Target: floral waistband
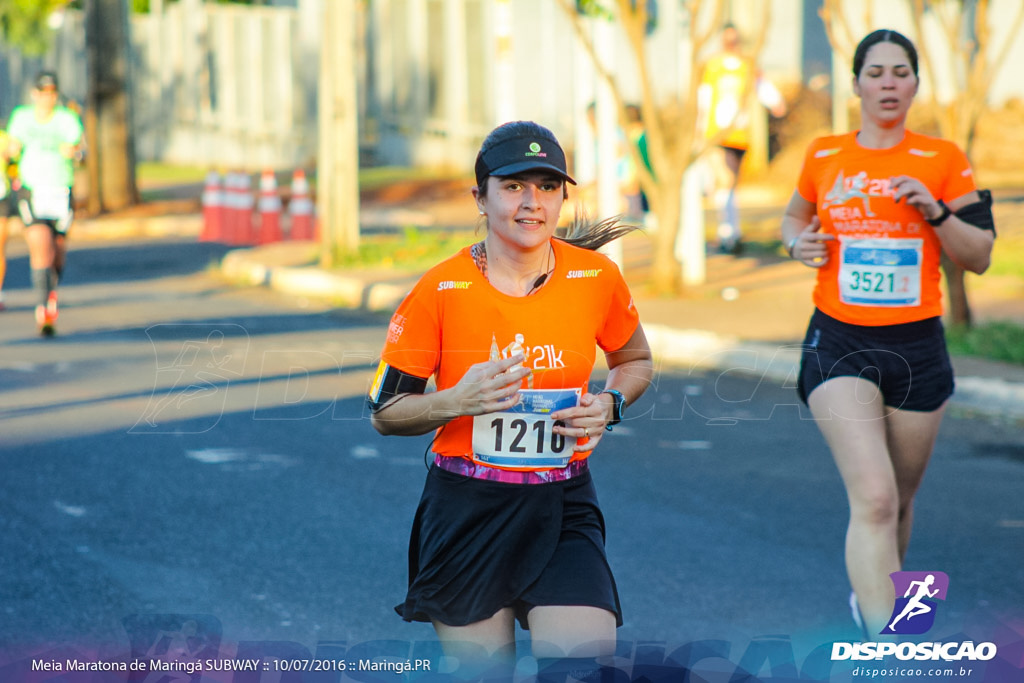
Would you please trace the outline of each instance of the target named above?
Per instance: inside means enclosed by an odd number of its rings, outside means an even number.
[[[460,475],[483,480],[516,484],[541,484],[568,480],[589,471],[588,459],[577,460],[569,463],[565,468],[530,471],[517,471],[501,469],[473,462],[466,458],[456,456],[452,457],[435,455],[434,464],[441,469]]]

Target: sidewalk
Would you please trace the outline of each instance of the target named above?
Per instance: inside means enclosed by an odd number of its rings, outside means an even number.
[[[737,372],[793,386],[799,361],[799,346],[811,311],[810,295],[814,273],[797,263],[765,254],[759,258],[712,255],[707,259],[707,282],[676,299],[644,297],[642,284],[649,259],[650,243],[644,235],[636,235],[624,246],[624,268],[657,363],[683,370]],[[222,259],[221,274],[235,283],[268,287],[283,293],[327,299],[334,305],[383,312],[393,311],[420,274],[389,271],[328,272],[316,266],[317,244],[309,242],[292,242],[233,250]],[[1024,367],[967,357],[953,357],[957,388],[950,405],[961,413],[1024,423]]]

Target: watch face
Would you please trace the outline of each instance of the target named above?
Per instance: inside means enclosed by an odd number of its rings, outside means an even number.
[[[623,416],[625,405],[625,401],[624,397],[620,392],[614,391],[609,392],[613,397],[614,401],[613,418],[613,422],[616,423],[620,422]]]

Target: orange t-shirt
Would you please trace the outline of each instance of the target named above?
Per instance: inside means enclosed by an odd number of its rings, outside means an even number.
[[[950,202],[976,189],[972,170],[964,153],[952,142],[907,131],[902,143],[887,149],[866,149],[857,144],[856,132],[816,139],[808,148],[797,189],[801,197],[814,204],[824,233],[836,235],[837,240],[827,242],[828,262],[818,270],[813,299],[818,309],[840,321],[867,326],[901,324],[942,315],[940,280],[941,243],[935,232],[919,211],[903,202],[894,203],[890,179],[897,175],[908,175],[921,181],[935,198]]]
[[[473,364],[524,353],[524,365],[533,371],[530,387],[524,379],[523,389],[585,389],[594,365],[597,345],[607,352],[620,349],[634,333],[640,321],[627,286],[615,264],[604,255],[552,239],[556,265],[546,285],[527,297],[513,297],[496,290],[475,265],[468,247],[426,273],[394,313],[380,360],[395,368],[423,379],[434,375],[438,391],[455,386]],[[442,456],[472,457],[473,417],[463,415],[441,428],[432,449]],[[572,459],[584,459],[589,453],[577,453]]]

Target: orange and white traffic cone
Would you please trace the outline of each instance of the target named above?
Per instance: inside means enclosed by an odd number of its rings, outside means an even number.
[[[224,232],[225,240],[227,244],[235,245],[239,243],[239,208],[240,174],[234,171],[230,171],[225,175],[223,198]]]
[[[282,202],[278,192],[275,174],[270,170],[266,170],[261,174],[259,196],[257,207],[259,219],[258,243],[266,244],[282,240],[281,219]]]
[[[247,173],[236,171],[227,173],[224,186],[225,240],[230,245],[243,245],[255,243],[252,225],[252,218],[254,201],[251,192],[251,179]]]
[[[252,179],[249,173],[240,173],[237,199],[238,223],[237,244],[244,245],[253,245],[258,241],[254,224],[254,214],[255,200],[252,190]]]
[[[289,236],[291,240],[315,240],[315,233],[313,209],[313,203],[310,193],[310,186],[303,170],[298,168],[293,174],[291,189],[291,197],[288,207],[288,212],[291,218],[291,223]]]
[[[219,173],[211,170],[206,177],[201,200],[203,215],[203,227],[199,237],[200,241],[224,242],[225,238],[224,191]]]

